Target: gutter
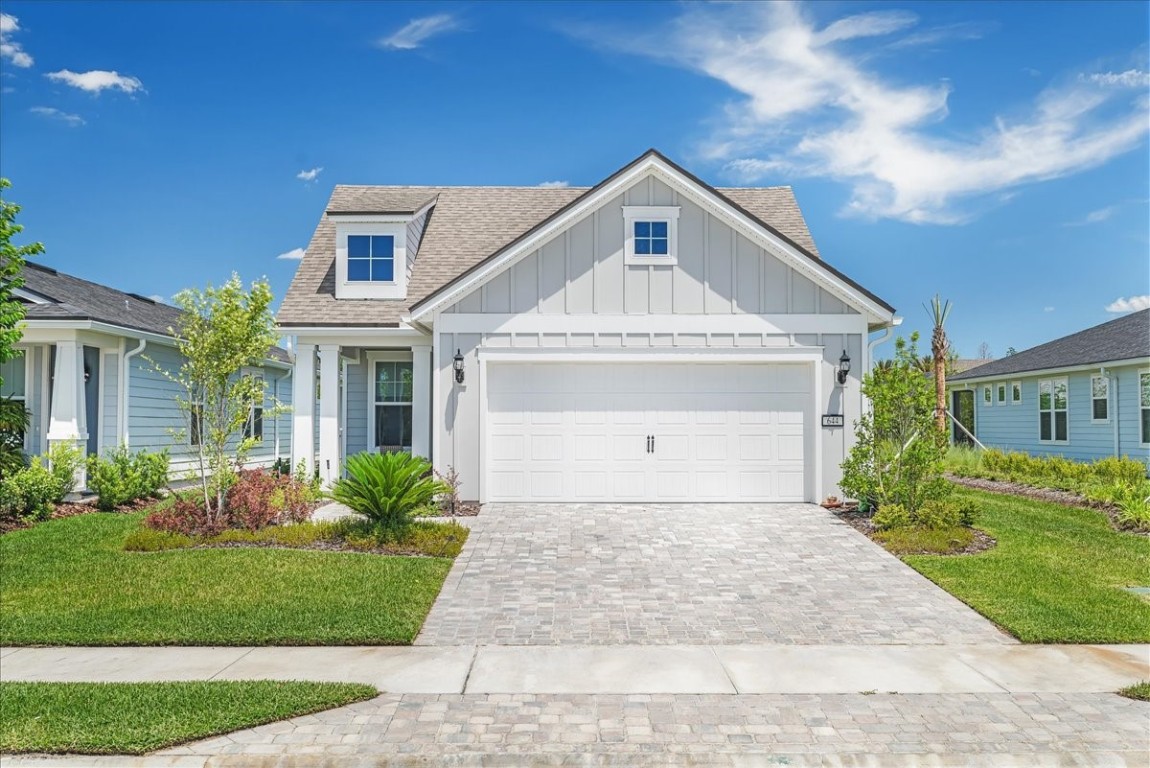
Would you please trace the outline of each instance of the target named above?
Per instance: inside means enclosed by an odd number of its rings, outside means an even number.
[[[120,372],[122,385],[120,389],[120,400],[118,414],[121,421],[120,428],[121,443],[126,449],[130,444],[129,426],[130,378],[130,359],[143,351],[147,345],[147,339],[141,338],[137,347],[133,350],[124,353],[121,357],[121,368]]]

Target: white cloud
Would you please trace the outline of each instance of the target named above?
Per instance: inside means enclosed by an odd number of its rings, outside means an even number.
[[[1099,165],[1142,144],[1149,128],[1147,94],[1101,85],[1088,79],[1045,89],[1029,104],[998,116],[983,128],[957,130],[948,125],[950,82],[924,80],[913,67],[901,67],[896,78],[880,72],[874,65],[875,53],[884,48],[882,37],[906,29],[913,17],[902,13],[868,13],[842,18],[820,29],[796,3],[692,6],[665,28],[645,37],[586,28],[572,30],[596,44],[642,54],[703,73],[729,86],[738,95],[714,121],[718,126],[700,149],[701,156],[720,163],[740,181],[753,183],[783,175],[832,178],[849,186],[851,193],[843,214],[921,223],[956,223],[969,219],[975,201],[1027,184],[1065,176]],[[981,206],[1000,203],[989,197]]]
[[[282,260],[299,260],[303,258],[305,254],[305,249],[297,247],[289,251],[280,254],[275,258]]]
[[[96,70],[80,73],[65,69],[45,74],[50,80],[63,83],[97,95],[104,90],[109,89],[118,90],[130,94],[144,90],[142,82],[137,78],[120,74],[114,71]]]
[[[50,107],[37,106],[32,108],[28,111],[44,117],[61,121],[71,126],[75,127],[85,125],[86,121],[80,115],[65,112],[56,108]]]
[[[414,19],[398,30],[378,42],[380,46],[395,50],[410,50],[420,47],[425,41],[434,36],[461,28],[458,20],[450,14],[436,14],[430,16]]]
[[[307,182],[311,182],[315,181],[323,170],[323,167],[314,167],[309,170],[303,170],[296,174],[296,178]]]
[[[1109,72],[1084,75],[1079,76],[1080,82],[1092,83],[1100,86],[1127,88],[1143,88],[1150,87],[1150,73],[1135,69],[1131,69],[1120,73]]]
[[[1150,295],[1139,295],[1126,298],[1121,297],[1105,307],[1106,311],[1112,313],[1126,313],[1140,311],[1150,308]]]
[[[562,180],[554,180],[552,181],[546,181],[539,184],[538,187],[543,188],[566,188],[570,186],[568,181]]]
[[[1117,210],[1117,206],[1109,206],[1089,212],[1083,219],[1064,223],[1064,226],[1075,227],[1099,223],[1110,219]]]
[[[8,58],[15,67],[26,68],[33,66],[34,61],[30,54],[24,51],[22,45],[11,39],[12,34],[20,30],[18,19],[10,14],[0,13],[0,60]]]
[[[896,49],[931,46],[952,40],[971,40],[980,39],[997,27],[995,25],[970,22],[961,22],[925,29],[909,34],[902,38],[891,43],[887,48]]]
[[[1055,311],[1055,307],[1051,306],[1046,306],[1043,308],[1043,312],[1048,313],[1050,313]]]

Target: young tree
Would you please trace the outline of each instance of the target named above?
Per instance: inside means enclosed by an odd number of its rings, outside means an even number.
[[[935,423],[940,432],[946,432],[947,424],[946,384],[947,366],[947,356],[949,345],[944,326],[952,307],[950,301],[944,301],[936,294],[927,310],[932,319],[933,327],[931,342],[933,375],[935,388]]]
[[[194,438],[205,513],[213,520],[224,512],[225,495],[254,440],[240,438],[253,404],[263,401],[265,387],[263,380],[244,373],[245,367],[262,365],[277,340],[271,307],[272,293],[267,281],[255,281],[246,292],[238,275],[221,286],[184,290],[174,297],[175,304],[185,312],[181,327],[171,331],[177,338],[177,348],[186,360],[178,372],[166,371],[153,364],[159,372],[181,388],[183,394],[176,400],[185,417],[189,436]],[[236,447],[234,463],[228,454],[232,445]]]
[[[914,332],[909,341],[899,338],[895,344],[895,356],[889,367],[875,369],[864,377],[862,391],[872,404],[856,424],[856,442],[843,465],[842,489],[854,498],[872,500],[880,504],[900,504],[910,511],[917,510],[925,501],[942,498],[949,494],[950,486],[942,476],[943,460],[948,446],[945,432],[939,432],[935,422],[935,396],[933,384],[919,369],[918,334]]]
[[[23,285],[22,270],[28,257],[43,253],[45,247],[39,242],[18,246],[11,244],[12,237],[21,232],[24,227],[14,222],[22,207],[2,198],[3,191],[11,186],[9,179],[0,178],[0,362],[6,362],[16,354],[14,346],[21,338],[20,323],[25,317],[24,305],[13,297],[15,290]]]

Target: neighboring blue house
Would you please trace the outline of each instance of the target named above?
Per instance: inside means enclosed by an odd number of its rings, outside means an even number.
[[[170,329],[180,325],[181,311],[162,303],[67,275],[42,265],[29,263],[23,271],[24,286],[15,293],[26,305],[27,316],[18,348],[24,353],[0,366],[1,396],[22,400],[32,413],[24,450],[31,455],[43,454],[53,442],[76,443],[86,454],[99,454],[123,444],[134,450],[170,450],[173,477],[192,469],[192,432],[175,403],[178,387],[157,372],[154,365],[175,373],[183,362]],[[248,429],[263,440],[250,456],[253,465],[270,465],[278,456],[290,457],[290,415],[263,419],[263,409],[254,409]],[[268,407],[274,401],[290,404],[292,363],[284,349],[272,348],[266,362],[254,371],[265,377]],[[185,434],[179,443],[173,434],[176,430]]]
[[[952,412],[985,446],[1042,455],[1059,455],[1086,462],[1109,456],[1127,456],[1147,462],[1150,457],[1150,310],[1143,310],[954,375],[949,382]],[[956,426],[952,430],[956,442],[970,441]]]

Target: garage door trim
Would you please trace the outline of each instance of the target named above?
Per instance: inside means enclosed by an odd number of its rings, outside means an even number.
[[[658,362],[679,363],[805,363],[811,366],[811,399],[806,426],[813,438],[813,462],[808,483],[816,496],[822,486],[822,448],[821,409],[824,359],[822,347],[795,347],[768,349],[671,349],[643,350],[633,349],[607,350],[591,348],[584,350],[528,348],[517,349],[480,347],[477,351],[480,444],[479,449],[479,495],[481,504],[488,501],[488,468],[486,459],[489,454],[487,369],[489,364],[503,362],[603,363],[607,362],[630,363]],[[813,496],[806,501],[818,502]]]

